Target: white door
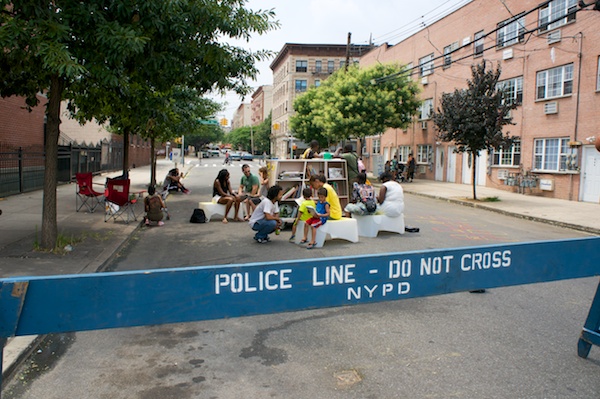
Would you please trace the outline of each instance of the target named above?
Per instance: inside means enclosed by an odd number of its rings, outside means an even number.
[[[470,185],[472,180],[471,179],[472,173],[471,169],[472,165],[472,156],[470,153],[464,152],[462,154],[462,178],[461,180],[463,184],[467,184]]]
[[[486,182],[487,160],[487,152],[483,152],[476,160],[477,163],[476,168],[476,184],[480,186],[485,186]],[[463,161],[462,184],[472,184],[472,156],[470,153],[463,153]]]
[[[477,160],[477,166],[476,179],[477,185],[482,186],[486,185],[488,157],[488,152],[481,152]]]
[[[456,155],[457,155],[454,151],[456,147],[454,146],[449,146],[447,152],[447,181],[450,182],[455,182],[456,180]]]
[[[383,159],[386,161],[391,159],[390,156],[390,148],[388,147],[386,147],[384,148]]]
[[[582,171],[582,180],[581,200],[585,202],[591,202],[598,203],[600,200],[600,153],[593,146],[583,147],[582,158],[583,156]]]
[[[444,148],[438,146],[436,149],[436,156],[435,163],[436,161],[435,176],[435,180],[438,181],[445,181],[443,180],[444,168]]]

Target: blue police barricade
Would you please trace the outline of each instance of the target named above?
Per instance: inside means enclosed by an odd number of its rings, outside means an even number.
[[[600,275],[600,237],[435,250],[236,265],[198,267],[77,275],[8,278],[0,280],[0,338],[3,347],[7,337],[196,321],[396,300],[480,289],[562,280]],[[578,344],[578,355],[586,358],[592,345],[600,345],[600,285]]]

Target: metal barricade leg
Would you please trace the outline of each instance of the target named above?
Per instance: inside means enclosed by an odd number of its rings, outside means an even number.
[[[590,310],[582,331],[578,344],[578,356],[586,359],[593,345],[600,346],[600,282],[591,305]]]
[[[0,399],[1,399],[2,395],[3,381],[2,374],[4,349],[7,339],[3,337],[0,337]]]

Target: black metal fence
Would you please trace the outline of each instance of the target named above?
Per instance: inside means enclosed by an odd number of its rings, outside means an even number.
[[[75,144],[58,147],[58,158],[57,183],[64,183],[73,181],[76,173],[85,172],[97,173],[121,169],[123,161],[123,144],[115,141],[105,141],[95,146],[84,146]],[[14,195],[43,188],[44,174],[44,150],[42,146],[34,147],[0,150],[0,196]]]

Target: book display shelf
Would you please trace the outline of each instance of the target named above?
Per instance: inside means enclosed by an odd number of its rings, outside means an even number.
[[[302,199],[302,191],[305,187],[309,187],[309,180],[312,175],[324,174],[328,182],[336,191],[339,197],[342,208],[344,208],[348,202],[349,196],[349,189],[346,168],[346,161],[342,159],[299,159],[297,160],[274,160],[269,167],[270,172],[270,185],[277,184],[283,188],[283,195],[280,204],[280,217],[286,223],[292,223],[296,216],[298,206],[297,199]],[[313,199],[317,199],[316,193],[313,189]]]

